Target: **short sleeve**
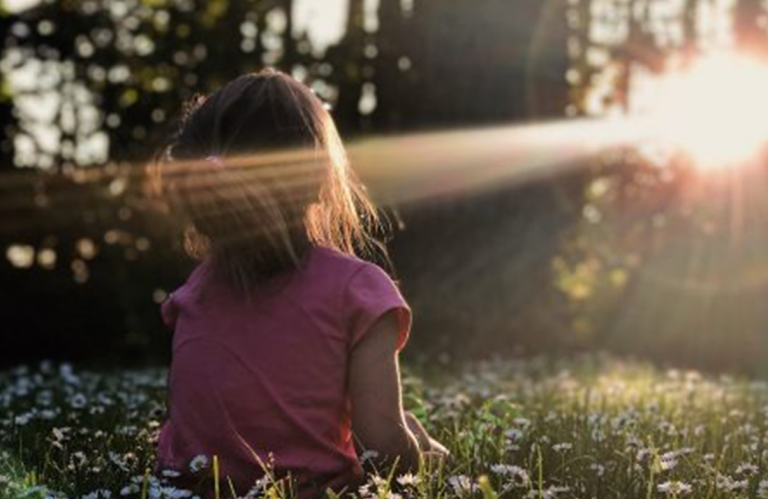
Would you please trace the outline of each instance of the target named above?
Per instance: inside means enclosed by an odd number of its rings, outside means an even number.
[[[349,326],[351,336],[350,349],[354,347],[370,329],[378,319],[387,313],[392,311],[396,313],[399,331],[396,347],[398,351],[402,349],[407,341],[411,326],[411,310],[395,283],[381,268],[373,264],[365,263],[349,280],[345,295],[345,301],[343,305],[348,312]]]
[[[171,293],[162,304],[160,309],[161,313],[161,317],[163,322],[166,326],[172,330],[174,329],[178,316],[178,307],[174,301],[174,297]]]

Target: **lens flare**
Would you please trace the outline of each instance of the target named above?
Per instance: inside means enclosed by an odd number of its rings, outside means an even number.
[[[768,64],[755,58],[733,52],[724,52],[703,56],[684,69],[667,73],[654,82],[654,90],[648,106],[641,114],[644,131],[670,150],[681,150],[691,159],[696,167],[702,170],[714,170],[738,166],[755,159],[768,140]]]

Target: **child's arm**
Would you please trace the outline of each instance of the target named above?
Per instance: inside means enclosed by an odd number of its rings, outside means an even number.
[[[398,326],[394,313],[389,313],[377,321],[352,350],[349,378],[350,394],[352,406],[352,427],[356,440],[363,449],[376,451],[392,464],[396,458],[401,466],[408,470],[417,470],[422,455],[417,438],[409,428],[402,405],[400,379],[396,346],[398,335]]]

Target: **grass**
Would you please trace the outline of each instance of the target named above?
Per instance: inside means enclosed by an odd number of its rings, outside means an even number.
[[[418,476],[393,476],[385,469],[371,475],[367,484],[354,494],[362,497],[403,498],[596,498],[647,499],[661,497],[729,498],[768,497],[768,384],[743,379],[706,377],[696,372],[662,371],[645,364],[590,355],[567,363],[540,359],[485,362],[468,365],[456,373],[430,376],[430,383],[414,373],[406,377],[406,404],[451,451],[453,458],[442,467],[422,470]],[[45,363],[34,368],[22,367],[0,374],[0,497],[134,498],[191,497],[191,493],[171,487],[164,475],[153,476],[153,445],[164,411],[165,370],[150,370],[103,373],[74,371],[70,366]],[[264,480],[259,494],[276,499],[289,495],[283,483]],[[231,499],[231,490],[222,479],[217,497]],[[201,473],[211,473],[214,462],[200,461]]]

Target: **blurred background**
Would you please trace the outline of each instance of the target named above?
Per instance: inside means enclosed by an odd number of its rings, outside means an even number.
[[[160,322],[159,303],[184,280],[194,263],[183,255],[179,231],[155,211],[142,190],[142,168],[174,130],[184,101],[197,93],[209,93],[239,74],[272,65],[305,82],[329,105],[346,141],[438,130],[456,131],[523,123],[544,150],[561,151],[562,145],[538,123],[578,123],[631,115],[633,108],[662,99],[654,86],[672,67],[690,67],[705,54],[724,49],[761,60],[768,47],[768,7],[761,0],[174,0],[7,0],[0,2],[0,128],[0,366],[51,358],[98,364],[152,364],[168,360],[171,333]],[[569,166],[520,181],[498,174],[491,183],[472,180],[479,165],[469,159],[462,167],[469,188],[385,206],[400,223],[390,249],[403,290],[416,312],[408,356],[446,363],[490,355],[569,354],[586,350],[605,350],[707,369],[768,373],[768,228],[764,150],[734,165],[706,167],[703,158],[636,143],[575,157]],[[722,91],[736,76],[725,66],[696,84],[709,89],[675,125],[678,131],[711,122],[703,146],[768,132],[768,123],[732,113],[731,100],[766,98],[768,85],[751,94]],[[502,165],[509,154],[509,172],[525,165],[526,157],[507,150],[503,137],[497,140]],[[426,182],[440,186],[441,173],[434,170]],[[726,114],[700,113],[711,104]]]

